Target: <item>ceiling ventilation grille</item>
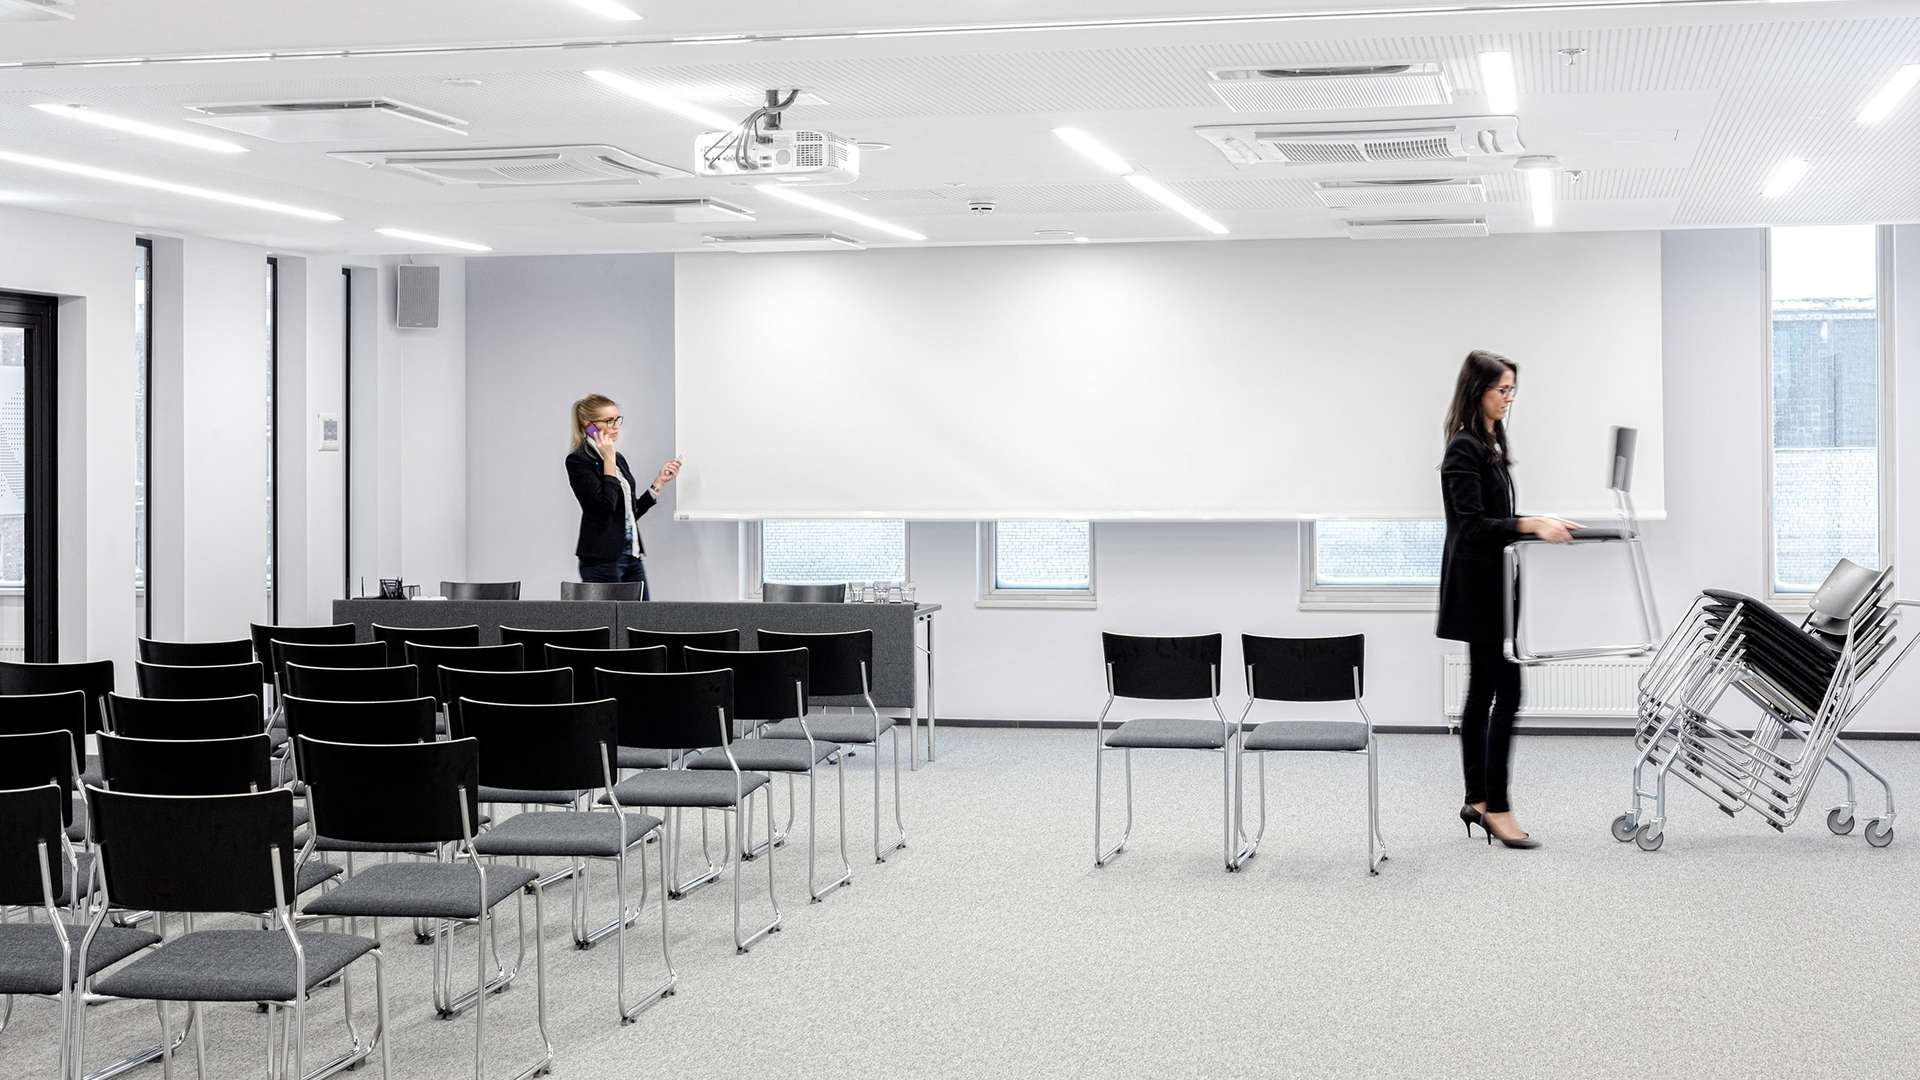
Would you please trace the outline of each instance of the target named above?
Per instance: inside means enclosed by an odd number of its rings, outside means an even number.
[[[75,17],[73,0],[0,0],[0,22],[60,20],[70,20]]]
[[[582,145],[336,152],[328,156],[374,168],[385,169],[440,184],[493,188],[615,183],[625,183],[688,176],[685,171],[602,144]]]
[[[1352,239],[1419,239],[1485,237],[1490,234],[1484,218],[1409,217],[1401,218],[1346,222],[1346,233]]]
[[[1236,111],[1367,109],[1445,105],[1451,102],[1451,92],[1438,62],[1396,62],[1305,67],[1268,67],[1217,69],[1209,72],[1209,86],[1225,105]]]
[[[187,105],[196,122],[272,141],[296,143],[334,141],[416,132],[421,125],[464,136],[467,121],[392,99],[372,99],[284,101]]]
[[[753,221],[753,213],[744,208],[715,199],[700,197],[681,198],[619,199],[577,201],[572,204],[580,213],[607,222],[626,224],[646,224],[733,221]]]
[[[706,249],[745,252],[851,251],[865,249],[865,243],[836,233],[775,233],[754,235],[703,235],[703,244]]]
[[[1400,178],[1392,179],[1319,181],[1312,185],[1316,198],[1329,209],[1343,209],[1382,206],[1441,205],[1481,204],[1487,201],[1485,186],[1480,177],[1458,177],[1454,178]]]
[[[1444,161],[1495,155],[1514,155],[1524,152],[1514,116],[1321,123],[1202,126],[1194,130],[1237,165],[1277,164],[1301,166]]]

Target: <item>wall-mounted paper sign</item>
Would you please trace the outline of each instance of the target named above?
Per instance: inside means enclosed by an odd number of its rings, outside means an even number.
[[[338,417],[330,414],[316,414],[317,452],[338,452],[340,448],[340,423]]]

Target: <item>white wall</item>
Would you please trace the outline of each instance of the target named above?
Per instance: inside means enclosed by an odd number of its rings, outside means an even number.
[[[943,717],[1089,718],[1101,702],[1098,633],[1104,629],[1140,632],[1367,633],[1370,642],[1369,704],[1380,723],[1438,722],[1439,658],[1451,646],[1433,638],[1431,612],[1300,612],[1298,526],[1286,524],[1102,524],[1096,530],[1100,605],[1095,611],[977,609],[974,528],[939,522],[911,528],[911,573],[924,597],[947,605],[938,622],[940,710]],[[469,265],[469,564],[475,578],[526,578],[528,596],[549,596],[547,581],[570,574],[576,514],[561,473],[567,402],[592,389],[617,397],[629,419],[625,448],[638,469],[672,451],[671,265],[660,255],[476,259]],[[1667,232],[1662,241],[1667,520],[1647,524],[1647,549],[1663,614],[1671,624],[1701,587],[1715,585],[1757,594],[1764,589],[1761,492],[1767,317],[1762,230]],[[658,510],[646,520],[650,573],[662,598],[727,599],[739,596],[737,529],[720,523],[675,523]],[[1619,611],[1619,586],[1606,579],[1567,580],[1548,571],[1536,591],[1544,636],[1577,632],[1591,610]],[[1867,729],[1916,730],[1914,673],[1908,670],[1859,723]],[[1920,558],[1919,466],[1902,473],[1903,549],[1909,562]],[[1897,383],[1900,431],[1911,443],[1920,423],[1920,378]],[[1900,263],[1902,311],[1920,326],[1920,259]],[[1920,357],[1920,333],[1901,339],[1900,359]],[[1903,228],[1902,239],[1920,250],[1920,228]],[[1526,502],[1525,445],[1521,445],[1519,479]]]

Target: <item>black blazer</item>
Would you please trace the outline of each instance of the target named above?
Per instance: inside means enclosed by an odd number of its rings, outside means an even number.
[[[1441,638],[1471,642],[1500,641],[1504,636],[1503,552],[1506,545],[1521,538],[1511,476],[1506,464],[1494,461],[1486,447],[1470,433],[1462,431],[1452,436],[1440,468],[1446,527],[1439,591],[1439,609],[1436,633]]]
[[[565,462],[570,486],[583,511],[575,553],[578,558],[595,561],[611,560],[629,552],[625,540],[625,513],[621,486],[613,477],[605,475],[598,453],[584,445],[568,454]],[[650,488],[636,483],[624,456],[616,452],[617,468],[634,494],[633,509],[637,533],[639,520],[657,501]]]

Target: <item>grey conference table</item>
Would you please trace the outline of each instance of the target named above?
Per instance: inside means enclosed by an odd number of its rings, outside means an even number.
[[[624,643],[624,627],[671,632],[739,628],[744,648],[754,648],[756,629],[796,632],[873,631],[874,659],[871,688],[874,705],[884,709],[906,709],[909,715],[911,767],[918,769],[920,758],[919,726],[924,710],[927,761],[935,760],[937,727],[935,708],[933,618],[942,605],[652,601],[636,602],[535,600],[495,601],[347,599],[333,601],[333,621],[357,624],[361,640],[371,640],[371,625],[424,628],[478,624],[482,644],[498,644],[500,626],[548,629],[609,626],[614,629],[617,642]],[[917,690],[923,662],[926,690],[924,702]]]

